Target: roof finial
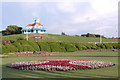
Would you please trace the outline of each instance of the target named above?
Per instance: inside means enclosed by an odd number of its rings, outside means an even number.
[[[36,16],[35,21],[36,22],[34,23],[39,22],[39,20]]]

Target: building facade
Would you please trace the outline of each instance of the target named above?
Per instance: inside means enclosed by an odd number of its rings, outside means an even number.
[[[26,34],[35,33],[46,33],[46,29],[44,28],[42,24],[39,23],[39,19],[35,19],[35,22],[33,24],[29,24],[25,27],[22,28],[22,34]]]

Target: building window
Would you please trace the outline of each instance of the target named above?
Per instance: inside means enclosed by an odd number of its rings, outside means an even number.
[[[38,33],[38,30],[36,30],[36,33]]]
[[[33,32],[33,30],[30,31]]]
[[[38,24],[35,25],[38,26]]]

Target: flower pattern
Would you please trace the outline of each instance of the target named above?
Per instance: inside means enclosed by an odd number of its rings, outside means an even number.
[[[8,67],[9,67],[22,70],[37,70],[52,71],[63,71],[78,70],[83,70],[92,69],[96,69],[101,68],[114,66],[116,64],[112,64],[111,62],[98,61],[86,60],[40,60],[36,61],[22,62],[11,63],[13,64],[8,65]]]

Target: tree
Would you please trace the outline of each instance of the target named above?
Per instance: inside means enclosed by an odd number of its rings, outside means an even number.
[[[66,35],[63,31],[61,34],[62,35]]]
[[[17,34],[21,34],[21,31],[22,27],[19,27],[15,25],[11,25],[7,26],[6,30],[2,31],[2,34],[5,35]]]
[[[87,32],[86,37],[95,37],[95,34],[92,34],[88,33]]]
[[[100,37],[100,35],[98,34],[94,34],[86,33],[88,34],[83,34],[80,36],[87,37]],[[103,35],[102,38],[105,38]]]

